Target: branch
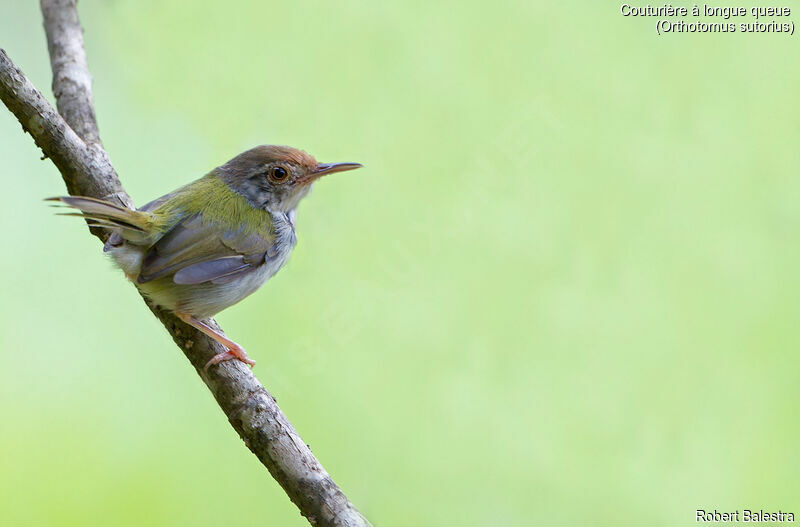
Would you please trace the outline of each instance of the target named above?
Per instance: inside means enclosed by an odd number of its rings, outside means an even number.
[[[0,48],[0,98],[42,150],[54,163],[61,173],[70,194],[77,194],[106,199],[113,197],[127,206],[133,206],[100,142],[92,104],[90,80],[74,0],[41,0],[54,75],[54,87],[62,117]],[[312,525],[331,526],[369,526],[368,522],[356,509],[327,473],[277,405],[275,400],[246,366],[238,361],[226,361],[205,372],[202,367],[215,354],[225,351],[220,345],[178,319],[171,313],[148,303],[155,316],[160,320],[209,388],[234,429],[272,475]],[[103,239],[106,235],[101,230],[94,233]]]
[[[40,0],[53,75],[52,88],[57,101],[58,110],[65,120],[87,144],[101,144],[99,133],[94,110],[92,91],[92,81],[84,48],[82,29],[79,22],[76,6],[76,0]]]
[[[4,51],[0,50],[0,97],[45,154],[50,158],[60,171],[70,194],[78,194],[99,197],[107,197],[119,194],[129,201],[106,155],[90,149],[7,56]]]

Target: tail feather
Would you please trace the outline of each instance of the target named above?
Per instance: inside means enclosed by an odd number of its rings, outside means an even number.
[[[75,212],[73,213],[57,213],[57,215],[75,217],[80,217],[89,220],[106,223],[108,227],[116,227],[125,228],[138,231],[143,232],[143,228],[129,223],[121,219],[118,219],[107,215]]]
[[[81,212],[60,213],[60,215],[82,217],[93,225],[116,231],[125,239],[136,243],[140,243],[149,237],[153,230],[154,220],[153,214],[148,212],[132,210],[109,202],[89,197],[75,196],[65,196],[49,198],[45,201],[54,201],[76,209]]]
[[[63,203],[72,207],[77,208],[85,212],[97,212],[108,213],[108,211],[113,211],[119,213],[125,213],[132,212],[131,210],[116,204],[95,198],[80,196],[61,196],[59,197],[46,198],[45,201],[50,201]]]

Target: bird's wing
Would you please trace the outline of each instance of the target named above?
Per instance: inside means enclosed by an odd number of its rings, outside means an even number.
[[[165,276],[174,275],[173,280],[179,284],[197,284],[207,282],[223,283],[260,265],[273,242],[273,237],[251,232],[246,232],[241,229],[227,229],[213,222],[203,221],[202,214],[195,214],[181,220],[158,240],[144,255],[138,282],[145,283]]]

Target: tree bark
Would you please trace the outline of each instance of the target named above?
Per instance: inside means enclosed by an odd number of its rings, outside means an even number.
[[[60,172],[70,194],[115,200],[132,209],[133,202],[125,191],[101,143],[92,100],[91,82],[75,0],[40,0],[53,72],[53,86],[58,108],[57,112],[0,48],[0,98]],[[148,307],[162,323],[208,387],[231,424],[250,450],[254,453],[312,525],[329,526],[366,526],[370,525],[329,476],[278,406],[275,400],[245,365],[238,361],[226,361],[204,372],[203,367],[214,354],[225,351],[222,346],[181,321],[171,313],[148,303]],[[104,229],[92,229],[93,233],[102,239],[108,237]],[[208,320],[217,329],[216,321]]]

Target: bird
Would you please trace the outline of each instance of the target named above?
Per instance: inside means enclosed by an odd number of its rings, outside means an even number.
[[[261,145],[243,152],[199,179],[134,210],[108,201],[84,196],[64,196],[47,199],[78,210],[64,215],[83,217],[91,226],[110,230],[104,249],[131,282],[153,303],[174,313],[178,318],[223,345],[227,351],[216,354],[205,364],[204,369],[224,361],[235,359],[253,367],[255,363],[240,345],[212,327],[206,320],[255,292],[286,263],[296,243],[295,220],[298,203],[308,194],[314,182],[325,175],[362,168],[360,163],[321,163],[304,151],[287,146]]]

